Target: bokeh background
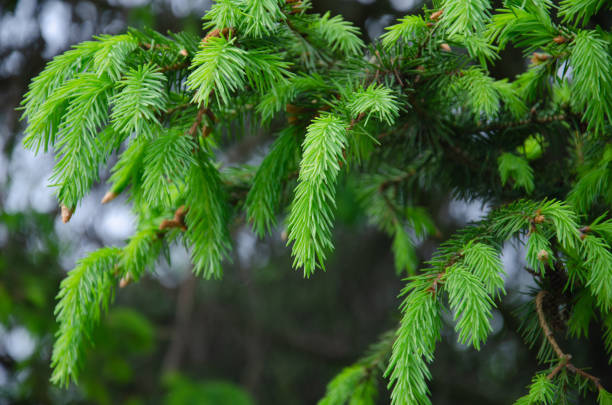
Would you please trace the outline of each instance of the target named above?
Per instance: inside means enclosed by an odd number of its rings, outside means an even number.
[[[121,245],[134,229],[134,218],[124,198],[103,206],[99,202],[106,189],[103,180],[66,225],[58,219],[58,207],[48,183],[54,156],[25,151],[21,145],[23,126],[17,109],[30,81],[53,56],[94,35],[120,33],[129,26],[154,28],[162,32],[188,30],[202,36],[200,16],[210,7],[210,0],[0,0],[0,404],[170,404],[315,404],[325,391],[325,385],[341,368],[355,361],[379,335],[397,326],[401,278],[394,272],[389,239],[362,220],[350,190],[340,190],[341,207],[335,236],[336,250],[325,273],[319,272],[306,281],[299,272],[291,270],[289,253],[282,240],[283,228],[265,240],[257,240],[247,227],[234,228],[235,253],[222,281],[204,281],[191,277],[188,253],[178,245],[171,248],[171,262],[160,261],[153,274],[117,292],[115,303],[96,332],[96,346],[89,352],[80,384],[61,390],[49,384],[49,359],[56,325],[53,316],[54,298],[64,274],[87,252],[104,245]],[[492,336],[480,353],[457,343],[449,314],[433,367],[432,398],[434,404],[509,404],[522,394],[537,368],[535,361],[536,348],[527,348],[516,332],[518,321],[514,314],[533,285],[524,269],[523,248],[519,241],[504,248],[509,295],[494,313]],[[417,0],[316,0],[313,7],[319,12],[340,13],[360,27],[366,40],[374,39],[399,16],[419,11],[423,4]],[[440,238],[420,241],[419,255],[427,259],[437,244],[459,227],[486,214],[487,206],[480,201],[461,201],[439,194],[426,205],[441,230]],[[612,376],[597,328],[591,330],[589,346],[566,342],[578,365],[588,365],[609,384]],[[520,54],[510,49],[493,70],[499,77],[511,77],[527,66]],[[265,149],[264,137],[253,137],[232,150],[235,160],[258,149]],[[388,403],[385,380],[380,379],[380,404]]]

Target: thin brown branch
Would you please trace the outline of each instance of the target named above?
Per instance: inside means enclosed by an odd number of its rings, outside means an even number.
[[[547,380],[552,380],[562,369],[566,367],[569,361],[571,356],[567,356],[559,362],[557,366],[552,370],[552,372],[547,375]]]
[[[174,228],[179,228],[183,231],[187,230],[186,224],[184,220],[186,214],[189,209],[184,206],[180,206],[175,212],[173,219],[167,219],[163,220],[159,226],[159,231],[163,231]]]
[[[540,325],[548,341],[553,348],[560,361],[558,365],[548,374],[547,378],[550,380],[553,378],[564,368],[588,380],[592,381],[598,390],[604,389],[599,378],[575,366],[570,362],[572,355],[564,353],[556,341],[550,328],[546,320],[543,307],[543,300],[548,291],[542,290],[537,295],[535,300],[537,313]]]
[[[543,331],[546,338],[557,355],[558,359],[562,359],[566,357],[566,354],[562,350],[556,341],[554,337],[553,333],[548,324],[546,320],[543,308],[543,298],[547,293],[544,289],[537,294],[535,302],[536,306],[536,309],[540,325]]]
[[[583,370],[576,367],[571,363],[568,363],[566,366],[567,369],[577,374],[582,376],[584,378],[589,380],[593,382],[596,387],[600,390],[604,389],[604,388],[600,381],[600,378],[597,377],[588,373]]]
[[[206,112],[208,109],[202,104],[199,109],[195,119],[192,125],[188,131],[188,136],[189,134],[192,138],[193,137],[197,134],[196,133],[202,122],[203,117]]]

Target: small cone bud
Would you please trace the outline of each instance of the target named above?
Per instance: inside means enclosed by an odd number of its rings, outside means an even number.
[[[108,191],[104,196],[101,201],[101,204],[105,204],[115,199],[118,195],[118,194],[112,191]]]
[[[442,15],[443,14],[443,10],[440,10],[435,12],[430,15],[430,19],[433,21],[437,21]]]
[[[131,278],[129,275],[129,274],[124,277],[121,278],[119,282],[119,286],[120,288],[124,288],[131,283]]]
[[[443,51],[447,52],[451,52],[451,48],[447,43],[443,43],[440,45],[440,49]]]
[[[288,238],[288,234],[287,229],[284,229],[281,233],[280,237],[283,242],[286,242]]]
[[[219,29],[215,28],[207,33],[207,34],[202,41],[202,42],[206,43],[211,37],[216,37],[220,36],[220,32]]]
[[[540,224],[544,222],[545,221],[545,217],[542,215],[540,214],[535,216],[534,221],[536,224]]]
[[[568,39],[560,35],[555,37],[554,36],[553,41],[557,44],[562,44],[567,42],[568,40]]]
[[[175,211],[175,214],[174,219],[178,221],[183,219],[189,209],[182,205]]]
[[[62,204],[61,207],[61,214],[62,222],[65,223],[69,222],[73,214],[74,210],[69,209],[66,205]]]
[[[187,57],[188,55],[188,51],[186,49],[183,49],[179,52],[181,56]]]
[[[534,52],[532,56],[531,61],[532,63],[537,64],[544,62],[548,60],[552,57],[551,55],[546,53],[542,53]]]
[[[539,251],[537,255],[537,260],[541,262],[544,262],[549,260],[549,252],[544,249],[543,249]]]

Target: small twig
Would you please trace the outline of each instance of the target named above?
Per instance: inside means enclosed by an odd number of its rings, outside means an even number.
[[[556,341],[550,328],[546,321],[543,308],[543,298],[547,293],[544,289],[537,294],[535,302],[540,325],[547,339],[557,355],[558,358],[561,359],[565,358],[566,354],[562,350]]]
[[[196,133],[202,122],[203,117],[206,112],[208,109],[202,104],[199,109],[195,120],[192,125],[188,131],[188,135],[194,137]]]
[[[548,341],[553,348],[560,361],[558,365],[548,374],[547,379],[551,380],[553,378],[564,368],[593,382],[597,389],[600,390],[604,389],[599,378],[575,366],[570,362],[572,355],[564,353],[556,341],[550,328],[546,320],[543,308],[543,299],[547,292],[548,291],[542,290],[537,295],[535,300],[537,313],[540,325]]]
[[[186,214],[189,209],[184,206],[180,206],[175,212],[173,219],[164,219],[159,226],[159,230],[162,231],[173,228],[179,228],[183,231],[187,230],[186,224],[184,220]]]
[[[582,376],[584,378],[592,381],[596,387],[600,390],[604,389],[603,385],[600,382],[600,378],[599,378],[588,373],[583,370],[576,367],[571,363],[567,363],[566,368],[571,371]]]
[[[552,371],[552,372],[547,375],[547,380],[552,380],[561,370],[567,366],[571,356],[568,355],[568,356],[561,360],[558,364]]]

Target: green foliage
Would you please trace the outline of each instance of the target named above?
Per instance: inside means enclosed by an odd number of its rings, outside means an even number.
[[[62,91],[61,95],[56,92],[77,75],[88,67],[94,54],[99,47],[99,42],[90,41],[75,45],[73,49],[55,57],[38,76],[33,79],[29,91],[25,96],[22,104],[24,108],[24,115],[29,121],[24,142],[26,146],[37,151],[42,146],[45,152],[55,141],[55,136],[66,102],[66,90]]]
[[[66,90],[70,99],[57,133],[58,140],[56,146],[58,150],[58,156],[52,179],[53,185],[58,188],[57,192],[59,200],[69,207],[75,207],[78,201],[86,194],[98,177],[98,167],[106,158],[104,149],[100,144],[100,139],[96,137],[98,129],[102,127],[107,118],[108,112],[108,100],[112,83],[106,76],[99,77],[92,73],[83,73],[68,83]]]
[[[593,296],[587,292],[579,294],[576,301],[573,306],[570,320],[568,322],[568,326],[569,334],[580,339],[583,336],[588,338],[589,329],[590,323],[594,315],[592,310],[594,303]]]
[[[329,11],[312,23],[311,29],[321,38],[326,41],[334,52],[339,51],[346,55],[352,55],[356,54],[364,47],[364,43],[358,36],[359,30],[350,23],[346,21],[339,15],[331,17]]]
[[[480,348],[480,344],[485,341],[487,336],[491,330],[489,319],[491,316],[491,308],[493,303],[480,279],[471,273],[461,265],[455,265],[446,271],[445,285],[449,295],[450,306],[454,313],[454,318],[457,323],[456,328],[459,334],[459,341],[463,344],[472,344],[478,351]]]
[[[324,268],[323,262],[328,252],[332,249],[331,238],[333,215],[333,210],[335,206],[335,187],[337,178],[341,169],[341,164],[344,160],[343,153],[346,143],[347,124],[340,118],[327,112],[315,119],[308,127],[304,141],[298,181],[293,202],[288,220],[289,238],[288,242],[293,244],[294,267],[304,267],[304,273],[307,278],[314,272],[316,267]]]
[[[149,138],[153,136],[150,125],[155,127],[159,126],[158,114],[166,108],[167,96],[165,92],[166,77],[160,73],[151,65],[146,65],[130,70],[126,75],[116,86],[121,90],[112,98],[113,110],[111,115],[112,125],[114,130],[127,136],[133,133]]]
[[[158,234],[158,228],[151,226],[146,226],[133,235],[122,251],[119,264],[125,274],[129,275],[130,279],[138,280],[146,268],[152,266],[157,258],[162,248],[162,244]]]
[[[247,83],[262,92],[271,88],[274,83],[284,81],[289,74],[286,69],[289,65],[278,56],[265,47],[246,51],[236,45],[237,37],[227,37],[211,37],[204,42],[193,60],[194,69],[187,80],[188,87],[192,90],[196,90],[192,101],[208,106],[212,94],[218,104],[229,104],[232,93],[243,89]]]
[[[601,238],[591,235],[587,235],[583,241],[583,245],[585,264],[590,270],[586,285],[589,287],[597,302],[604,310],[612,306],[612,255],[609,244]]]
[[[499,255],[499,252],[489,245],[482,243],[470,243],[463,249],[464,263],[467,268],[471,270],[474,276],[483,283],[487,293],[492,296],[501,294],[505,294],[503,275],[505,275]]]
[[[442,4],[441,8],[445,11],[441,20],[449,35],[460,33],[460,34],[471,32],[478,33],[484,30],[485,25],[489,15],[490,2],[485,0],[462,1],[460,0],[445,0]]]
[[[546,8],[538,6],[536,2],[526,1],[521,7],[513,6],[499,10],[499,12],[493,15],[487,29],[487,35],[490,41],[498,42],[501,49],[505,48],[508,43],[513,43],[525,49],[525,53],[529,53],[534,51],[551,43],[557,31],[551,21]],[[546,4],[549,2],[542,2]]]
[[[185,202],[189,208],[185,220],[188,229],[186,237],[192,247],[192,257],[196,274],[201,274],[207,278],[220,278],[222,273],[221,262],[229,253],[230,245],[228,227],[228,215],[225,203],[225,197],[218,172],[207,159],[206,155],[201,157],[200,161],[192,164],[188,176],[189,180]]]
[[[612,394],[607,391],[604,389],[599,389],[598,398],[597,397],[598,403],[600,405],[608,405],[612,404]]]
[[[346,404],[355,405],[374,405],[376,390],[375,386],[376,380],[368,368],[362,365],[357,364],[344,369],[329,383],[325,397],[317,403],[320,405],[342,405]]]
[[[588,129],[597,132],[602,132],[607,123],[612,119],[612,57],[609,50],[611,46],[596,31],[582,30],[576,35],[571,52],[570,63],[573,69],[572,101],[574,109],[578,111],[583,111],[583,121],[588,125]]]
[[[204,28],[207,29],[215,28],[220,29],[231,27],[236,27],[240,25],[239,22],[242,22],[244,16],[242,8],[243,2],[238,2],[234,0],[220,0],[214,2],[210,10],[205,15],[203,19],[208,22],[204,23]]]
[[[520,116],[524,109],[523,103],[512,88],[508,86],[505,81],[496,81],[485,73],[482,69],[476,68],[472,68],[462,71],[461,75],[454,77],[450,84],[448,91],[449,95],[454,95],[461,101],[465,102],[470,109],[476,114],[476,118],[484,117],[490,119],[494,118],[499,112],[502,98],[506,103],[507,109]]]
[[[524,158],[510,153],[503,153],[498,159],[498,168],[503,186],[507,183],[508,179],[512,179],[514,183],[512,188],[523,188],[528,194],[534,191],[534,177],[533,170],[529,165],[528,161]]]
[[[53,374],[51,378],[54,383],[65,386],[72,380],[77,380],[80,367],[84,359],[84,351],[87,344],[91,339],[92,330],[99,321],[102,312],[107,310],[112,297],[112,287],[115,280],[114,274],[118,256],[119,250],[115,248],[103,248],[80,260],[77,265],[62,282],[60,291],[58,295],[59,301],[55,310],[56,317],[60,325],[57,334],[57,339],[54,346],[52,360]]]
[[[276,216],[280,202],[283,182],[298,165],[300,154],[298,139],[298,129],[294,127],[289,127],[281,133],[272,146],[270,151],[261,164],[253,180],[253,184],[247,196],[246,203],[248,220],[253,224],[253,230],[261,237],[270,232],[276,221]]]
[[[203,405],[250,405],[254,404],[253,400],[250,395],[237,385],[228,382],[220,381],[211,381],[199,382],[193,381],[179,374],[172,373],[164,377],[164,381],[169,391],[163,402],[166,405],[189,405],[197,402]]]
[[[284,15],[279,6],[278,0],[246,0],[244,14],[245,12],[247,22],[244,29],[245,34],[256,38],[260,38],[272,34],[277,25],[277,21],[284,19]]]
[[[181,189],[185,181],[189,166],[195,162],[191,151],[195,147],[191,139],[178,132],[174,132],[159,136],[146,146],[142,162],[143,166],[142,192],[145,199],[150,205],[169,207],[173,200],[173,191]]]
[[[93,56],[93,72],[98,76],[106,74],[114,81],[118,81],[121,77],[122,73],[127,70],[126,57],[138,47],[138,41],[129,34],[110,36],[105,35],[95,38],[100,41],[100,45]]]
[[[354,119],[356,119],[361,115],[366,115],[365,124],[373,114],[379,121],[385,122],[388,125],[392,125],[399,114],[398,98],[394,96],[391,89],[386,88],[372,84],[365,89],[361,89],[352,93],[348,102],[348,107]]]
[[[432,377],[426,363],[433,361],[433,355],[436,341],[440,338],[439,332],[441,325],[439,304],[435,296],[425,288],[427,284],[425,278],[415,279],[406,286],[402,293],[405,297],[401,307],[403,315],[395,340],[391,356],[385,375],[389,377],[389,387],[393,386],[391,397],[392,405],[409,403],[420,404],[431,404],[428,395],[429,391],[425,382]]]
[[[532,383],[529,387],[529,393],[515,402],[515,405],[537,405],[535,404],[551,405],[555,403],[555,395],[557,388],[546,376],[545,374],[538,374],[533,378]]]
[[[194,68],[189,77],[187,83],[190,89],[196,90],[193,100],[198,103],[209,104],[212,92],[217,103],[229,104],[231,93],[243,87],[245,83],[246,51],[235,46],[236,38],[212,37],[203,43],[192,61]]]
[[[395,45],[404,43],[410,41],[416,41],[425,33],[427,28],[426,23],[421,16],[409,15],[399,19],[399,23],[385,28],[386,32],[381,38],[383,46],[388,49]]]
[[[568,22],[574,20],[577,22],[582,19],[583,25],[606,4],[606,0],[562,0],[559,14],[564,17],[564,22]]]

